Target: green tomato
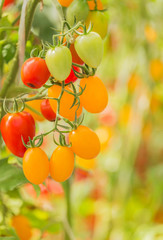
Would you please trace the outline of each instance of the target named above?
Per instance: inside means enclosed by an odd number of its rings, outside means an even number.
[[[45,60],[48,68],[50,72],[55,79],[59,81],[64,81],[69,75],[71,71],[72,63],[72,56],[70,50],[65,46],[57,46],[57,47],[49,49],[46,54]]]
[[[92,29],[93,31],[98,33],[102,38],[105,38],[106,34],[107,36],[108,26],[108,22],[109,18],[107,12],[97,11],[90,11],[86,21],[86,26],[88,27],[90,23],[91,23],[93,27]]]
[[[83,21],[85,21],[87,17],[89,12],[89,8],[88,4],[86,0],[74,0],[67,9],[66,16],[67,21],[72,25],[74,24],[74,21],[76,18],[76,22]]]
[[[89,67],[96,68],[98,67],[102,59],[103,53],[103,44],[102,39],[98,33],[94,32],[90,32],[90,33],[83,35],[77,37],[75,41],[75,49],[80,58],[86,63]]]

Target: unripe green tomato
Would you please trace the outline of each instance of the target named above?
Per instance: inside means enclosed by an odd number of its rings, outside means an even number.
[[[107,12],[97,11],[90,11],[86,21],[86,26],[88,27],[90,23],[91,23],[93,27],[92,29],[93,31],[98,33],[101,37],[101,38],[105,38],[106,34],[107,36],[108,26],[108,22],[109,18]]]
[[[53,49],[52,48],[47,51],[45,59],[47,66],[51,74],[56,80],[60,81],[64,81],[69,75],[71,71],[72,63],[72,56],[70,50],[65,46],[58,46]]]
[[[69,23],[69,24],[73,25],[74,23],[75,18],[76,20],[76,22],[83,21],[85,21],[87,17],[89,12],[89,8],[88,4],[86,0],[74,0],[67,9],[66,16],[66,18]]]
[[[103,44],[102,39],[98,33],[94,32],[90,32],[90,33],[83,35],[77,37],[75,41],[75,49],[80,58],[90,67],[95,68],[97,68],[101,62],[103,55]]]

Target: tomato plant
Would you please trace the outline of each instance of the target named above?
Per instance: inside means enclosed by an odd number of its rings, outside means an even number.
[[[96,133],[89,128],[85,126],[80,125],[77,129],[70,132],[69,137],[69,141],[72,145],[72,147],[71,147],[74,153],[78,155],[80,157],[86,159],[90,159],[94,158],[99,154],[100,150],[100,142],[98,137]]]
[[[24,141],[26,144],[29,140],[29,136],[32,139],[34,137],[35,133],[35,123],[33,117],[28,113],[24,111],[23,112],[17,113],[8,113],[2,118],[0,127],[2,136],[5,143],[9,150],[15,155],[19,157],[23,157],[24,153],[25,153],[26,149],[22,142],[22,137]]]
[[[71,149],[67,147],[59,146],[54,150],[54,151],[51,157],[50,162],[50,174],[53,179],[58,182],[63,182],[67,180],[71,175],[73,171],[74,167],[74,155]]]
[[[85,34],[77,37],[75,41],[75,49],[80,58],[89,66],[93,68],[97,68],[101,62],[103,54],[103,43],[101,38],[99,34],[94,32],[90,32],[90,33]]]
[[[21,215],[16,215],[18,216],[13,216],[12,219],[11,223],[17,234],[21,240],[30,240],[32,236],[32,231],[29,221],[25,216]]]
[[[31,183],[35,184],[39,184],[43,183],[48,176],[49,174],[49,161],[47,156],[45,152],[41,149],[36,147],[37,148],[29,148],[25,153],[23,159],[23,170],[26,177]]]
[[[41,111],[43,115],[46,119],[50,121],[54,121],[56,118],[56,114],[53,110],[48,99],[44,99],[41,103]]]

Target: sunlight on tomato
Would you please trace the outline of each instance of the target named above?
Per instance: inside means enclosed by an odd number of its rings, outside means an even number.
[[[157,37],[157,33],[153,27],[149,25],[146,25],[144,30],[145,34],[145,36],[148,42],[152,43],[156,41]]]
[[[32,236],[32,230],[30,226],[30,224],[28,220],[25,216],[21,215],[17,215],[12,218],[12,225],[20,239],[21,240],[30,240]]]
[[[95,168],[96,166],[96,159],[91,159],[87,160],[89,159],[84,159],[77,156],[76,157],[76,165],[81,168],[87,170],[91,170]]]
[[[96,133],[99,138],[101,146],[101,151],[103,151],[108,150],[108,148],[107,150],[108,146],[113,134],[112,133],[111,129],[110,128],[101,126],[102,127],[97,128],[95,132],[96,132]]]
[[[89,7],[90,10],[94,10],[95,8],[95,1],[93,0],[89,0],[88,2],[87,0]],[[103,6],[101,0],[97,0],[97,9],[99,10],[103,10]]]
[[[150,63],[150,67],[149,67],[150,69],[150,73],[153,79],[156,80],[161,80],[163,77],[163,62],[159,59],[153,59]]]
[[[30,101],[25,104],[27,105],[33,109],[37,111],[35,112],[34,112],[30,109],[26,107],[25,110],[25,111],[30,113],[36,121],[40,121],[40,122],[45,120],[45,119],[42,114],[41,111],[41,106],[42,100],[32,100],[34,101]],[[33,97],[33,95],[29,95],[28,97]],[[39,113],[36,113],[37,112]]]
[[[141,80],[140,76],[138,74],[134,73],[130,76],[128,83],[128,91],[131,93],[133,93],[139,84],[140,84]]]

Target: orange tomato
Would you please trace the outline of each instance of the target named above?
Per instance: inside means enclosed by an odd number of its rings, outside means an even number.
[[[45,179],[46,179],[49,173],[49,162],[48,158],[46,154],[42,149],[38,148],[29,148],[25,153],[23,159],[23,169],[25,177],[32,183],[35,184],[39,184],[43,183]]]
[[[95,1],[93,0],[89,0],[88,2],[89,8],[90,10],[94,10],[95,8]],[[97,0],[97,9],[99,10],[103,10],[103,6],[101,0]]]
[[[58,182],[63,182],[67,180],[71,175],[73,171],[74,167],[74,156],[73,152],[70,148],[61,146],[58,146],[54,151],[51,157],[50,162],[50,174],[53,179]]]
[[[73,0],[58,0],[58,1],[63,7],[67,7],[71,4]]]
[[[15,216],[12,219],[12,223],[11,223],[17,234],[20,239],[21,240],[28,240],[32,237],[32,233],[29,221],[28,220],[25,216],[19,215]]]
[[[150,73],[153,79],[155,80],[159,80],[163,78],[163,62],[161,60],[157,59],[153,59],[150,63]]]
[[[100,150],[100,142],[98,137],[96,133],[89,128],[81,125],[75,130],[69,133],[69,141],[72,145],[72,147],[71,147],[74,153],[80,157],[86,159],[90,159],[94,158],[99,154]]]
[[[94,159],[89,159],[89,160],[81,158],[77,156],[76,159],[76,165],[81,168],[87,170],[91,170],[95,168],[96,164],[96,160]]]
[[[99,113],[103,111],[107,105],[108,103],[108,95],[107,90],[101,79],[96,76],[94,76],[90,77],[81,79],[80,84],[80,85],[83,89],[86,85],[86,88],[81,97],[80,96],[82,106],[89,112],[92,113]]]
[[[30,113],[36,121],[44,121],[45,119],[42,114],[41,111],[41,106],[42,100],[32,100],[34,101],[30,101],[25,104],[27,105],[35,110],[36,112],[35,112],[30,109],[26,107],[25,110],[25,111]],[[29,95],[29,97],[31,97],[34,95]],[[36,111],[37,112],[39,113],[37,115]]]
[[[60,104],[60,109],[59,114],[63,117],[69,119],[70,121],[74,121],[75,119],[75,115],[76,109],[77,111],[77,117],[79,117],[82,112],[82,106],[80,105],[79,109],[77,110],[77,105],[71,108],[72,105],[74,100],[74,96],[66,92],[64,92],[61,99]],[[58,98],[60,95],[62,87],[58,85],[54,85],[48,89],[48,95],[49,97]],[[49,99],[50,103],[52,108],[55,113],[57,112],[57,108],[58,104],[56,100],[53,100]],[[65,89],[71,92],[73,91],[67,86],[66,85]]]
[[[157,37],[157,34],[154,28],[149,25],[146,25],[144,30],[145,36],[148,42],[152,43],[156,41]]]

